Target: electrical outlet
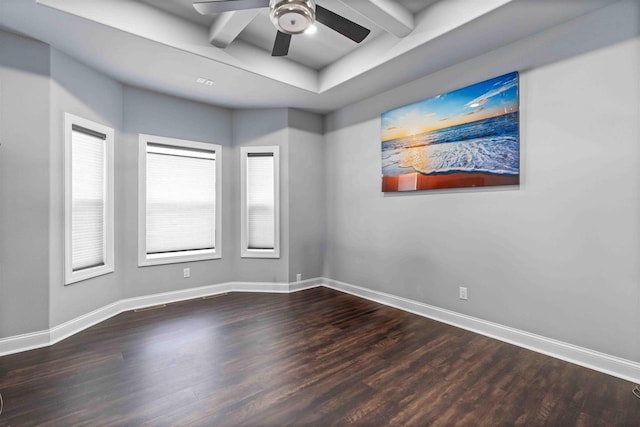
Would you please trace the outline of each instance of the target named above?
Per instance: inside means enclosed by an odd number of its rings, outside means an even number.
[[[467,288],[465,287],[459,287],[459,299],[464,300],[468,300]]]
[[[190,268],[184,268],[183,273],[183,277],[186,278],[190,278]]]
[[[299,272],[296,276],[296,281],[299,282],[302,280],[302,274],[300,273]]]

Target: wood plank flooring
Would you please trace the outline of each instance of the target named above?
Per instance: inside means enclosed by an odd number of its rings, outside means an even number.
[[[640,426],[640,400],[633,396],[631,383],[440,323],[325,288],[318,288],[291,294],[253,294],[235,293],[217,298],[176,303],[159,310],[124,313],[50,347],[0,358],[0,392],[4,398],[4,411],[0,416],[0,427],[44,425],[59,426],[97,426],[108,425],[147,426],[319,426],[348,425],[381,426],[465,425],[582,426],[601,425]]]

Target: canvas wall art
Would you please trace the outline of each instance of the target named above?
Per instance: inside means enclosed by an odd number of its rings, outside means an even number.
[[[382,152],[382,190],[386,192],[507,185],[519,185],[519,75],[517,71],[384,113],[381,118]]]

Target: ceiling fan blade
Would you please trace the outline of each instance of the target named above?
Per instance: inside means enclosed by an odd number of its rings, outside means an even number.
[[[287,56],[289,49],[292,36],[288,34],[278,31],[276,37],[272,52],[272,56]]]
[[[212,1],[200,1],[192,3],[194,7],[200,14],[205,15],[239,10],[269,7],[269,0],[214,0]]]
[[[362,42],[369,34],[370,30],[323,7],[316,4],[316,20],[348,38],[358,43]]]

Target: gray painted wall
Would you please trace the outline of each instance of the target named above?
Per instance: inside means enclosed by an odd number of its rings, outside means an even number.
[[[115,209],[123,205],[122,189],[126,184],[122,179],[121,168],[123,157],[122,122],[123,86],[112,79],[80,63],[62,52],[51,47],[51,92],[50,115],[51,142],[49,146],[50,152],[50,266],[50,325],[57,325],[114,302],[120,299],[122,291],[124,257],[122,248],[125,242],[122,231],[122,216],[115,214],[115,272],[66,286],[64,276],[64,117],[65,112],[114,128],[114,160],[116,167],[115,180]]]
[[[233,232],[236,237],[231,255],[234,262],[234,268],[235,280],[242,281],[275,282],[288,282],[289,249],[288,245],[289,237],[289,160],[288,109],[256,109],[254,110],[234,110],[232,117],[233,141],[234,147],[231,162],[234,173],[231,180],[231,203],[233,211],[233,221],[231,225]],[[280,259],[274,259],[240,258],[240,218],[241,214],[240,205],[240,146],[274,146],[280,146]]]
[[[41,43],[12,34],[0,32],[0,300],[0,337],[10,336],[47,329],[49,324],[49,183],[49,47]]]
[[[231,181],[232,189],[231,203],[234,211],[232,228],[238,237],[240,233],[240,146],[267,146],[276,145],[280,147],[280,223],[281,255],[279,259],[240,258],[239,238],[235,239],[233,252],[235,280],[253,281],[291,282],[296,280],[296,274],[301,273],[304,278],[320,277],[322,273],[325,223],[324,218],[324,158],[323,117],[315,114],[291,109],[257,109],[253,110],[237,110],[233,112],[233,141],[234,147],[232,163],[235,173]]]
[[[327,117],[327,195],[328,241],[324,276],[396,295],[640,362],[640,272],[637,264],[640,256],[640,130],[637,122],[640,115],[640,15],[638,2],[622,2],[545,32],[336,112]],[[392,194],[380,193],[380,114],[384,111],[514,70],[521,70],[521,185],[517,188],[464,189]],[[458,286],[468,286],[469,301],[458,300]]]
[[[230,156],[233,151],[231,145],[231,114],[229,110],[186,100],[154,92],[126,86],[124,92],[124,129],[122,141],[123,160],[118,173],[122,184],[121,189],[123,202],[116,209],[116,215],[123,222],[123,257],[121,266],[124,270],[125,279],[124,288],[124,297],[132,297],[214,284],[232,280],[233,254],[232,249],[236,236],[229,230],[232,220],[231,189],[230,182],[233,176],[233,168],[229,166]],[[220,144],[222,149],[222,259],[155,266],[137,267],[138,199],[138,133]],[[183,270],[186,266],[191,269],[191,277],[187,279],[183,278]]]
[[[326,201],[325,176],[325,149],[323,131],[323,121],[321,116],[297,110],[289,110],[289,233],[289,244],[290,252],[288,282],[296,281],[296,274],[300,273],[303,280],[322,276],[323,272],[326,225],[325,205]]]

